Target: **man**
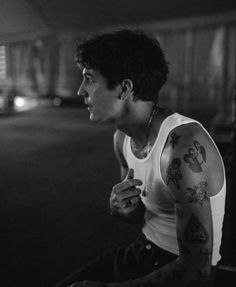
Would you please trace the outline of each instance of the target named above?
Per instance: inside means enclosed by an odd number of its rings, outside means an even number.
[[[214,142],[200,123],[194,120],[160,107],[158,103],[159,91],[166,81],[168,72],[167,62],[157,40],[140,32],[127,30],[122,30],[117,32],[100,35],[78,45],[76,60],[83,73],[83,80],[78,93],[83,96],[90,113],[90,120],[96,122],[113,122],[117,128],[114,137],[114,145],[116,154],[121,167],[121,182],[113,187],[110,199],[111,214],[131,223],[143,221],[142,232],[135,242],[125,248],[119,248],[112,252],[104,255],[92,264],[81,269],[59,286],[71,286],[75,287],[86,286],[140,286],[211,286],[217,263],[221,259],[219,251],[221,242],[226,187],[223,161]]]

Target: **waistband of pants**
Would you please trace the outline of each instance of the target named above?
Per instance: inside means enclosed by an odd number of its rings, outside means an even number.
[[[177,257],[179,256],[175,254],[160,247],[154,243],[154,242],[147,238],[145,234],[142,233],[138,236],[138,240],[144,244],[149,244],[154,248],[160,249],[161,252],[172,255]],[[217,272],[219,264],[218,263],[215,265],[211,265],[211,270],[213,274]]]

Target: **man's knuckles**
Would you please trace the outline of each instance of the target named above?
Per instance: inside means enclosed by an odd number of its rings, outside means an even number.
[[[141,190],[136,188],[133,188],[122,192],[120,192],[115,195],[115,199],[118,201],[128,200],[130,198],[135,197],[139,197],[139,196],[141,192]]]
[[[131,180],[127,180],[127,181],[123,183],[127,183],[127,185],[131,187],[134,186],[139,185],[137,186],[142,185],[142,181],[138,179],[129,179]]]
[[[118,184],[113,187],[113,192],[117,193],[118,192],[123,192],[128,189],[131,188],[132,188],[138,185],[142,185],[142,181],[141,181],[137,179],[131,179],[133,180],[128,180]]]

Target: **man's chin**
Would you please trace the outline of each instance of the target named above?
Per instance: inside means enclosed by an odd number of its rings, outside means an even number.
[[[90,118],[89,116],[90,120],[90,121],[95,122],[99,122],[99,120],[94,114],[90,112]]]
[[[97,117],[91,113],[90,116],[90,121],[94,122],[95,123],[105,123],[110,122],[108,119],[102,118]]]

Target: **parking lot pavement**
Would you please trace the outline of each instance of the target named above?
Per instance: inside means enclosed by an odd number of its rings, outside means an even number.
[[[1,251],[0,262],[3,267],[0,282],[0,286],[26,286],[45,287],[50,286],[95,256],[111,248],[119,243],[124,243],[135,237],[137,232],[137,227],[122,224],[117,220],[110,217],[108,209],[108,200],[112,185],[119,181],[119,170],[113,151],[112,144],[114,128],[110,125],[101,125],[90,123],[88,117],[88,111],[82,108],[51,108],[47,107],[0,118],[0,168],[1,172],[0,189],[0,201]]]

